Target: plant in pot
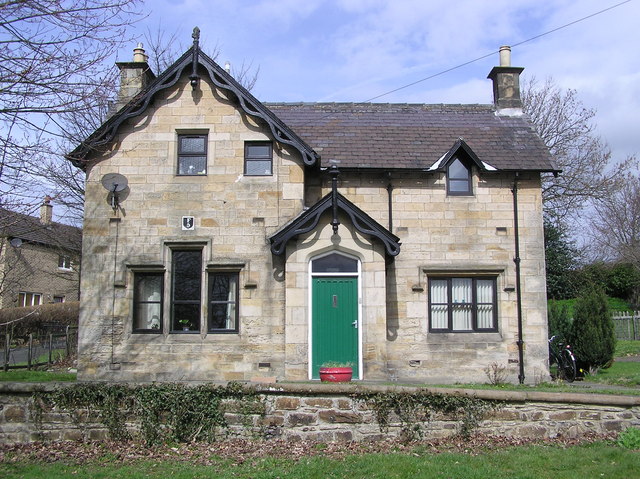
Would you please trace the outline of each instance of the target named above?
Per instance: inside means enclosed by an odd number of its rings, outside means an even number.
[[[182,325],[183,332],[184,331],[189,331],[190,329],[190,320],[186,319],[180,319],[179,318],[178,323]]]
[[[352,378],[353,372],[352,363],[330,362],[326,362],[320,367],[319,372],[320,380],[323,382],[350,382]]]

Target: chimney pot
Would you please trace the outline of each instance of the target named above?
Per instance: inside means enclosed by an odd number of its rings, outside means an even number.
[[[511,66],[511,50],[510,46],[501,46],[499,50],[500,60],[500,66],[504,67],[508,67]]]
[[[146,54],[142,43],[138,43],[137,47],[133,50],[134,54],[133,58],[133,62],[146,62],[148,61],[148,57]]]

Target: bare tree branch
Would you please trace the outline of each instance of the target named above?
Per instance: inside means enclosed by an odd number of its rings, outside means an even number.
[[[523,109],[531,118],[539,135],[549,148],[557,167],[563,171],[558,177],[543,175],[543,201],[547,218],[556,224],[582,215],[589,202],[603,198],[615,187],[622,177],[630,168],[627,160],[611,165],[611,155],[609,147],[595,134],[595,127],[593,121],[596,111],[584,107],[575,90],[562,90],[549,78],[541,85],[533,78],[523,83],[522,90]]]

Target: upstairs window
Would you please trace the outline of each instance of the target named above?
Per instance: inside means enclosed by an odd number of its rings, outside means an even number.
[[[24,292],[19,292],[18,305],[20,307],[33,306],[42,304],[42,293]]]
[[[459,158],[454,158],[448,166],[446,174],[447,178],[447,191],[449,195],[472,195],[472,184],[471,169],[461,162]]]
[[[178,175],[189,176],[206,175],[207,161],[207,134],[182,134],[178,136]]]
[[[245,161],[244,174],[247,176],[268,176],[272,175],[272,143],[267,141],[261,142],[245,142]]]
[[[58,263],[58,267],[61,269],[68,270],[72,270],[71,259],[69,256],[59,255]]]
[[[496,278],[470,277],[449,277],[447,278],[430,278],[429,283],[429,304],[430,332],[482,332],[497,331],[497,305]]]

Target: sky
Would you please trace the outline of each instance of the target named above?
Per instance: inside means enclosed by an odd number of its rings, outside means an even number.
[[[142,42],[146,29],[176,33],[181,53],[190,46],[193,26],[201,29],[201,46],[206,53],[220,52],[216,60],[222,65],[228,60],[236,70],[244,63],[259,69],[257,82],[252,92],[259,100],[267,102],[361,102],[366,101],[412,103],[492,103],[492,85],[486,74],[499,63],[498,49],[502,45],[512,45],[512,65],[524,67],[523,79],[534,77],[542,82],[550,76],[562,89],[575,89],[584,106],[596,110],[597,133],[610,145],[614,159],[621,160],[640,151],[640,0],[371,0],[147,0],[146,7],[153,11],[136,27]],[[120,61],[131,59],[133,45],[118,53]],[[520,43],[591,15],[587,19],[524,43]],[[419,82],[389,94],[384,94],[415,82]]]

